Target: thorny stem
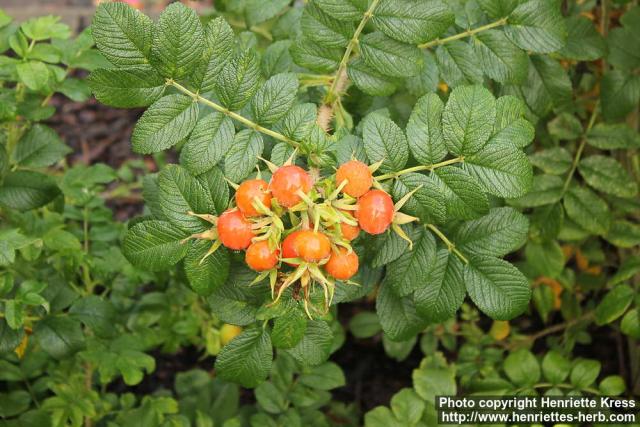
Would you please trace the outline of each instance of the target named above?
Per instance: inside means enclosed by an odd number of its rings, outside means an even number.
[[[346,68],[354,48],[359,42],[359,38],[367,23],[371,18],[380,0],[373,0],[371,4],[360,22],[347,46],[331,85],[324,99],[324,104],[330,106],[332,110],[337,102],[340,98],[341,87],[345,85],[347,79]]]
[[[460,163],[464,162],[464,156],[460,156],[455,158],[447,160],[437,163],[429,165],[421,165],[409,168],[399,171],[382,175],[376,177],[376,180],[381,181],[396,178],[403,175],[414,172],[425,171],[431,171],[435,169],[453,164]]]
[[[590,311],[580,316],[565,322],[555,325],[551,326],[536,333],[527,337],[528,341],[533,342],[547,335],[562,331],[584,320],[588,320],[594,316],[594,312]]]
[[[477,28],[469,30],[456,34],[452,36],[441,39],[436,39],[432,41],[418,45],[418,48],[424,49],[428,49],[435,46],[446,44],[446,43],[464,38],[469,37],[480,32],[484,31],[501,26],[507,24],[507,18],[501,18],[501,19]]]
[[[461,259],[465,264],[469,263],[468,259],[456,248],[455,249],[455,244],[448,239],[435,225],[431,224],[426,224],[426,227],[439,237],[447,247],[449,251],[453,253]]]
[[[589,132],[594,124],[598,114],[599,101],[595,105],[588,124],[584,132],[571,166],[571,168],[564,183],[562,194],[564,195],[568,189],[581,157],[586,144],[588,131]]]
[[[297,148],[300,144],[300,143],[289,138],[282,134],[263,127],[241,115],[234,112],[203,97],[197,93],[191,91],[175,81],[171,79],[166,79],[166,85],[171,85],[183,93],[189,96],[199,103],[206,105],[214,109],[258,132],[268,135],[277,140],[285,142],[292,146]]]

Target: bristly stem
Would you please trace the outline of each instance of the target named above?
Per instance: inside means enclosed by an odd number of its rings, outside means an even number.
[[[562,194],[564,195],[567,191],[582,155],[584,149],[587,141],[587,135],[595,123],[598,114],[599,100],[594,107],[586,129],[585,130],[573,160],[571,168],[564,183]]]
[[[439,237],[447,247],[449,251],[453,253],[461,260],[466,264],[469,263],[468,259],[456,248],[454,243],[449,240],[435,225],[431,224],[426,224],[426,227]]]
[[[501,26],[507,24],[507,18],[505,17],[493,22],[477,28],[469,30],[456,34],[452,36],[441,39],[436,39],[432,41],[418,45],[418,48],[425,49],[444,44],[453,41],[472,36],[477,33]]]
[[[400,171],[377,176],[375,180],[382,181],[395,178],[403,175],[414,172],[427,171],[431,171],[435,169],[453,164],[460,163],[464,162],[464,156],[460,156],[455,158],[447,160],[437,163],[429,165],[421,165],[405,169]]]
[[[359,38],[367,23],[371,18],[380,0],[373,0],[367,11],[365,13],[348,44],[340,62],[331,85],[327,93],[324,98],[324,105],[330,106],[332,110],[340,97],[340,93],[345,85],[347,80],[346,68],[354,48],[359,42]]]
[[[263,127],[241,115],[230,110],[203,97],[197,93],[191,91],[175,81],[171,79],[167,79],[166,84],[174,87],[183,93],[189,96],[199,103],[206,105],[222,113],[235,120],[256,131],[272,137],[277,140],[285,142],[294,147],[298,147],[300,143],[289,138],[282,134]]]

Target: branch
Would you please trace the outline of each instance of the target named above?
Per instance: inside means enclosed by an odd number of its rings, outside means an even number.
[[[348,44],[344,54],[340,62],[333,81],[323,101],[323,107],[326,105],[324,114],[327,114],[331,117],[336,104],[339,101],[341,93],[343,92],[348,80],[346,68],[354,48],[359,42],[359,37],[366,25],[373,15],[373,13],[380,0],[373,0],[367,11],[365,13]]]
[[[480,32],[484,31],[501,26],[507,24],[507,18],[505,17],[493,22],[477,28],[470,30],[465,31],[452,36],[441,39],[437,39],[429,42],[418,45],[418,48],[424,49],[428,49],[434,46],[442,45],[447,43],[453,41],[464,38],[469,37]]]
[[[277,140],[285,142],[294,147],[299,147],[300,143],[289,138],[282,134],[263,127],[241,115],[230,110],[203,97],[196,93],[191,91],[175,81],[171,79],[167,79],[166,84],[174,87],[183,93],[189,96],[199,103],[206,105],[216,110],[256,131],[272,137]]]
[[[426,227],[439,237],[447,247],[449,251],[455,254],[461,260],[466,264],[470,263],[468,260],[456,247],[455,249],[455,244],[448,239],[435,225],[431,224],[427,224]]]
[[[455,158],[447,160],[437,163],[429,165],[421,165],[405,169],[400,171],[377,176],[375,180],[382,181],[389,179],[394,179],[398,177],[409,173],[423,171],[431,171],[435,169],[457,163],[461,163],[464,162],[464,156],[460,156]]]
[[[594,107],[587,127],[583,134],[582,139],[578,147],[577,151],[573,160],[571,168],[564,183],[562,194],[564,195],[568,189],[581,157],[586,144],[588,131],[589,132],[594,124],[597,116],[599,100]]]

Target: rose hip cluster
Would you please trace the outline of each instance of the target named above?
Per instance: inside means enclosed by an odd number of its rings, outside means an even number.
[[[359,260],[350,243],[363,231],[370,234],[380,234],[392,227],[406,239],[399,225],[416,219],[397,211],[411,194],[394,205],[392,198],[383,190],[372,174],[379,165],[368,166],[360,161],[352,160],[341,165],[334,176],[315,180],[309,172],[293,164],[292,159],[280,167],[266,162],[273,173],[269,183],[260,178],[246,180],[239,185],[232,184],[236,190],[235,205],[216,218],[210,215],[192,214],[214,223],[212,230],[192,237],[209,239],[215,241],[207,256],[222,245],[232,250],[244,250],[246,264],[259,274],[254,283],[269,277],[273,296],[276,302],[286,289],[293,286],[295,296],[302,294],[307,314],[311,287],[317,283],[324,289],[325,308],[329,307],[335,288],[335,280],[348,281],[358,272]]]

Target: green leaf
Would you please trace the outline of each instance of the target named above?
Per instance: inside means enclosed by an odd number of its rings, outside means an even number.
[[[638,192],[638,185],[629,173],[618,161],[613,158],[600,155],[593,155],[582,159],[578,165],[578,170],[589,186],[599,191],[623,198],[630,198],[636,196]]]
[[[80,321],[92,329],[96,333],[101,336],[113,336],[114,328],[117,313],[111,302],[96,295],[90,295],[75,301],[69,311],[71,317]]]
[[[227,153],[232,145],[234,138],[235,128],[232,120],[221,112],[214,112],[201,117],[198,121],[181,151],[180,156],[180,163],[193,174],[197,175],[206,172],[218,164]]]
[[[354,315],[349,322],[349,331],[357,338],[369,338],[377,334],[381,331],[381,326],[378,317],[374,312],[363,311]]]
[[[379,169],[382,173],[398,171],[402,169],[406,164],[408,160],[409,152],[407,140],[401,129],[391,120],[379,114],[373,113],[365,117],[363,127],[363,133],[364,147],[367,155],[372,163],[383,160],[382,164]]]
[[[535,132],[533,125],[524,118],[527,110],[523,101],[518,98],[508,95],[497,98],[496,105],[496,119],[493,129],[493,133],[488,143],[490,144],[501,143],[509,143],[514,145],[519,148],[523,148],[530,144],[533,140]]]
[[[290,53],[294,61],[300,66],[321,73],[330,73],[337,69],[343,53],[342,49],[324,47],[304,37],[299,37],[293,44],[290,49]]]
[[[304,11],[300,20],[301,31],[306,37],[322,46],[330,48],[345,48],[355,30],[354,23],[335,20],[324,12],[314,3],[309,3],[304,7]]]
[[[398,87],[394,81],[368,66],[361,58],[357,58],[350,62],[347,71],[349,79],[353,81],[356,86],[365,93],[372,96],[388,96],[394,93]]]
[[[307,328],[307,318],[299,310],[293,309],[286,314],[276,319],[274,323],[274,327],[272,333],[272,340],[275,347],[283,349],[289,349],[294,347],[302,340]]]
[[[256,293],[261,290],[258,285],[250,288],[249,286],[256,277],[256,273],[251,270],[243,264],[234,264],[230,271],[228,280],[221,286],[217,288],[214,292],[207,300],[212,313],[216,315],[221,321],[232,324],[243,326],[253,324],[256,320],[256,313],[265,296],[263,291],[260,297],[256,299]],[[262,285],[268,288],[268,284],[264,283]]]
[[[431,176],[436,182],[445,196],[445,203],[447,211],[447,217],[466,220],[480,217],[489,212],[489,204],[488,199],[475,179],[469,176],[463,169],[455,167],[449,166],[435,169]]]
[[[543,55],[531,55],[530,60],[529,73],[525,84],[520,89],[525,101],[531,110],[537,115],[541,117],[545,116],[551,111],[553,107],[563,107],[571,103],[572,95],[572,86],[568,74],[558,61]]]
[[[569,113],[561,113],[547,123],[547,127],[550,135],[558,140],[574,140],[579,138],[584,132],[582,124],[578,118],[574,115]]]
[[[504,34],[504,32],[496,30],[490,30],[475,34],[473,47],[479,59],[485,74],[492,79],[501,83],[522,83],[526,77],[529,64],[526,53],[513,44]]]
[[[425,402],[412,389],[404,388],[394,395],[391,400],[391,408],[396,417],[408,425],[416,425],[422,417],[425,407]]]
[[[423,57],[420,51],[417,47],[399,42],[390,38],[379,32],[367,34],[361,37],[359,47],[360,45],[362,57],[365,63],[384,75],[395,77],[407,77],[417,75],[422,67]]]
[[[593,61],[600,58],[605,54],[607,47],[604,39],[589,19],[583,16],[576,15],[567,18],[566,23],[568,31],[567,44],[559,51],[560,55],[566,58],[581,61]]]
[[[416,102],[406,127],[406,132],[409,148],[414,158],[420,163],[424,165],[428,165],[436,163],[443,159],[447,153],[447,149],[442,136],[442,128],[441,121],[444,105],[437,94],[431,93],[423,96]]]
[[[392,189],[392,193],[395,200],[399,200],[411,191],[418,189],[411,197],[404,206],[402,211],[417,217],[424,223],[444,223],[446,219],[446,208],[444,194],[440,189],[437,182],[432,177],[417,173],[411,173],[400,176],[395,182]]]
[[[18,171],[9,173],[4,179],[3,184],[0,188],[0,206],[21,211],[25,211],[43,206],[47,204],[57,197],[61,193],[55,181],[52,177],[40,173],[29,171]]]
[[[625,284],[620,284],[609,291],[596,307],[595,314],[596,324],[601,325],[610,323],[622,316],[631,304],[635,295],[634,290],[629,286]]]
[[[611,221],[611,217],[607,203],[591,191],[585,188],[579,187],[575,187],[570,189],[565,195],[564,200],[564,205],[567,215],[581,227],[590,232],[599,235],[605,235],[609,229]]]
[[[385,335],[393,341],[402,341],[410,338],[416,335],[427,323],[417,314],[415,305],[409,297],[403,297],[396,295],[392,287],[383,282],[379,289],[379,293],[376,300],[376,310]]]
[[[317,108],[315,104],[309,103],[295,105],[276,125],[274,129],[295,141],[307,140],[316,122],[317,114]]]
[[[631,248],[640,244],[640,225],[624,220],[616,220],[611,223],[611,226],[604,238],[608,241],[616,246],[623,248]]]
[[[46,88],[48,84],[50,76],[49,70],[43,62],[37,61],[28,61],[17,64],[15,68],[19,79],[26,87],[34,91],[38,91]]]
[[[284,412],[287,409],[288,403],[285,396],[282,391],[277,388],[272,382],[262,382],[254,391],[256,400],[262,409],[267,412],[277,414]]]
[[[222,172],[218,167],[213,167],[213,168],[197,177],[203,187],[210,193],[215,209],[215,213],[221,214],[228,208],[229,200],[229,188]]]
[[[407,249],[408,245],[407,241],[401,238],[397,233],[388,232],[375,239],[375,246],[373,258],[371,260],[371,266],[377,268],[385,265],[400,257]],[[407,232],[408,227],[403,227]]]
[[[289,52],[292,42],[291,40],[278,40],[266,48],[261,59],[261,69],[264,76],[270,76],[275,74],[287,72],[291,70],[293,66],[293,60]]]
[[[624,117],[635,108],[640,100],[640,76],[618,70],[611,70],[605,73],[601,81],[601,99],[603,116],[607,119],[616,119]]]
[[[205,240],[196,240],[188,249],[184,262],[184,268],[191,287],[198,295],[205,296],[209,295],[226,281],[229,275],[230,263],[230,257],[228,251],[223,247],[218,248],[214,253],[204,258],[208,251],[212,247],[213,242]]]
[[[217,77],[216,86],[216,92],[220,100],[224,106],[233,111],[240,110],[255,94],[260,84],[260,72],[258,60],[255,53],[251,50],[247,50],[235,56],[232,60],[227,62]]]
[[[177,165],[168,165],[160,172],[159,177],[160,201],[162,209],[168,221],[175,226],[191,233],[195,233],[203,231],[206,223],[202,220],[188,213],[192,212],[200,214],[206,214],[210,213],[214,210],[213,203],[210,195],[196,178],[192,176],[183,168]]]
[[[639,311],[637,308],[629,311],[624,317],[621,322],[620,326],[621,332],[636,339],[640,339],[640,318]]]
[[[530,0],[521,4],[512,11],[508,18],[508,25],[505,29],[506,35],[517,45],[523,49],[538,53],[548,53],[556,51],[562,48],[565,44],[567,36],[566,26],[559,8],[559,3],[555,1],[543,0]]]
[[[166,269],[179,261],[186,255],[188,248],[187,244],[182,244],[181,240],[185,238],[185,233],[167,222],[156,220],[149,220],[140,222],[131,227],[125,236],[123,244],[123,253],[131,263],[142,268],[153,271]]]
[[[374,11],[372,21],[378,30],[390,37],[399,41],[415,45],[433,40],[440,36],[454,23],[455,15],[446,4],[438,0],[417,2],[409,0],[382,0]]]
[[[557,176],[544,174],[534,176],[533,184],[529,192],[523,196],[518,198],[508,199],[508,203],[513,206],[520,208],[526,208],[542,206],[552,204],[560,201],[563,195],[563,189],[564,183],[563,179]]]
[[[637,30],[638,20],[636,22],[612,29],[607,36],[608,54],[607,59],[615,68],[630,71],[640,66],[640,57],[632,46],[639,38]],[[629,13],[624,16],[633,15]]]
[[[80,323],[68,317],[53,316],[49,316],[36,323],[33,333],[40,346],[40,348],[53,358],[60,360],[80,350],[84,345],[84,336],[81,329]]]
[[[15,348],[19,345],[22,340],[24,336],[24,329],[14,330],[9,327],[5,319],[0,319],[0,354],[4,354],[8,353],[13,352]]]
[[[481,150],[491,135],[496,114],[496,103],[492,94],[482,86],[467,86],[453,89],[442,114],[442,131],[445,143],[449,151],[457,155],[470,155]]]
[[[124,69],[106,69],[100,68],[92,72],[88,78],[88,82],[96,98],[101,102],[105,104],[120,108],[143,107],[150,105],[161,97],[165,89],[165,81],[154,69],[146,65],[128,67]]]
[[[153,35],[153,23],[150,18],[125,3],[119,2],[100,3],[97,9],[92,22],[92,35],[100,52],[114,65],[121,66],[141,65],[148,63]]]
[[[632,129],[627,124],[614,124],[598,123],[587,134],[587,143],[597,148],[605,150],[622,149],[640,147],[640,135]]]
[[[7,14],[4,10],[0,9],[0,28],[2,28],[6,26],[12,22],[13,18]]]
[[[561,274],[565,264],[564,254],[560,245],[554,240],[540,243],[529,241],[525,249],[525,256],[529,266],[537,276],[544,276],[552,278],[558,278]]]
[[[364,418],[364,427],[400,427],[402,424],[396,419],[391,411],[387,407],[383,406],[378,406],[365,413]]]
[[[203,50],[203,58],[196,65],[194,72],[188,77],[195,89],[199,89],[200,93],[214,91],[217,78],[224,66],[232,58],[235,40],[235,36],[230,26],[221,16],[210,21],[204,29],[205,43]]]
[[[422,287],[427,281],[430,271],[430,266],[434,263],[436,255],[436,243],[434,237],[424,229],[413,236],[413,246],[412,250],[406,252],[396,260],[387,265],[386,273],[385,286],[391,286],[397,295],[405,296]]]
[[[24,22],[20,27],[26,36],[33,40],[40,41],[54,38],[61,39],[66,39],[70,37],[71,33],[71,29],[66,24],[58,22],[62,19],[58,16],[47,15],[49,16],[45,16],[32,18]]]
[[[362,19],[367,6],[367,2],[362,0],[315,0],[314,3],[327,14],[340,21],[358,21]]]
[[[227,153],[225,158],[224,169],[226,177],[233,182],[240,182],[250,174],[254,169],[258,160],[257,156],[261,155],[264,149],[264,145],[262,137],[259,133],[249,129],[245,129],[236,134],[234,138],[231,147]]]
[[[504,361],[504,369],[509,379],[519,386],[530,386],[538,382],[540,378],[540,366],[534,355],[528,349],[519,349],[509,354]]]
[[[271,369],[273,353],[269,332],[260,328],[254,328],[245,330],[222,349],[215,362],[215,368],[219,377],[224,380],[238,383],[244,387],[251,388],[256,386],[265,380],[268,376]]]
[[[254,121],[263,125],[271,125],[287,114],[293,105],[298,91],[298,81],[296,75],[292,73],[285,73],[272,76],[257,92],[253,98],[251,104]]]
[[[522,151],[510,144],[488,144],[480,151],[465,158],[463,167],[472,177],[476,178],[485,191],[491,194],[502,197],[518,197],[524,194],[530,189],[533,177],[532,168],[526,156]]]
[[[571,154],[564,148],[560,147],[556,147],[539,151],[529,156],[530,162],[536,167],[540,169],[547,174],[558,175],[563,174],[569,170],[573,161]]]
[[[412,377],[414,388],[418,395],[427,402],[435,402],[436,396],[452,396],[456,395],[455,369],[448,367],[443,363],[439,363],[433,356],[430,358],[424,358],[419,367],[413,370]],[[436,356],[443,356],[437,353]]]
[[[170,148],[188,136],[195,126],[198,118],[198,104],[189,97],[178,94],[163,96],[147,109],[136,125],[131,138],[134,151],[143,154],[155,153]]]
[[[419,315],[431,323],[439,323],[453,317],[462,304],[466,293],[463,278],[463,265],[457,256],[447,249],[438,249],[434,262],[428,266],[429,270],[427,278],[421,284],[414,294],[414,302]]]
[[[346,385],[346,380],[343,372],[339,365],[332,362],[328,362],[311,368],[306,372],[299,376],[298,381],[302,384],[315,389],[322,390],[331,390]]]
[[[91,94],[91,90],[86,81],[74,78],[66,78],[56,89],[56,90],[75,102],[84,102],[90,98]]]
[[[492,208],[488,214],[479,219],[463,223],[456,231],[454,240],[457,247],[465,253],[501,257],[521,247],[526,242],[529,223],[526,217],[514,209],[509,207]]]
[[[331,347],[333,340],[333,333],[327,322],[320,320],[309,320],[307,323],[307,328],[301,341],[291,349],[286,351],[303,366],[314,366],[319,365],[327,360],[331,351]]]
[[[16,147],[14,154],[14,161],[20,165],[26,167],[38,168],[53,165],[63,158],[72,151],[60,138],[53,129],[41,124],[36,124],[26,133],[22,137]]]
[[[246,15],[248,24],[250,27],[261,23],[274,17],[280,13],[290,2],[289,0],[273,0],[266,3],[261,0],[247,0],[246,9]]]
[[[578,360],[572,370],[570,376],[570,381],[576,388],[583,389],[588,387],[594,383],[600,373],[601,365],[599,361],[586,359]]]
[[[462,41],[454,41],[438,46],[436,50],[436,61],[442,78],[449,86],[454,87],[470,84],[471,85],[481,83],[483,75],[482,69],[477,66],[478,59],[475,54],[471,45]]]
[[[204,32],[196,12],[180,2],[168,5],[161,14],[158,22],[155,27],[154,35],[151,50],[150,61],[163,77],[178,79],[191,74],[202,59],[203,52],[205,48],[204,37]]]
[[[640,272],[640,257],[636,256],[632,256],[623,260],[619,266],[617,272],[610,278],[608,283],[611,285],[615,285],[622,282],[626,281],[630,279]]]
[[[571,367],[571,362],[556,350],[550,350],[545,356],[542,361],[542,369],[545,379],[553,384],[563,383],[570,373]]]
[[[509,320],[520,314],[527,308],[531,295],[531,291],[528,281],[520,271],[508,262],[495,258],[483,256],[477,256],[472,258],[464,272],[464,279],[468,293],[479,309],[493,319],[500,320]]]
[[[618,375],[612,375],[608,376],[601,381],[599,388],[603,395],[610,396],[616,396],[621,394],[625,391],[626,387],[624,379]]]

